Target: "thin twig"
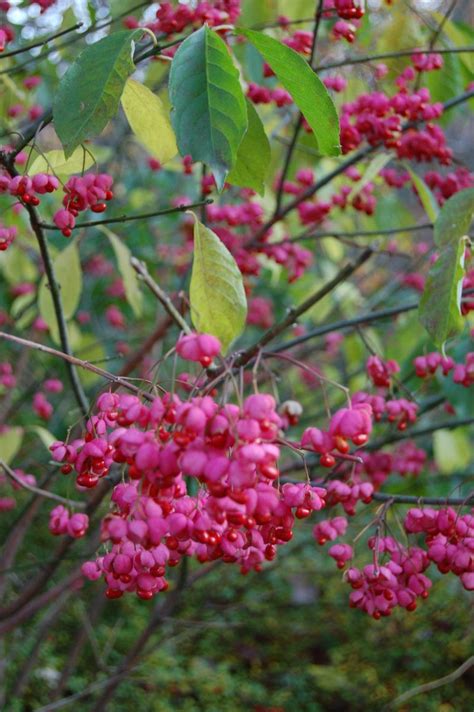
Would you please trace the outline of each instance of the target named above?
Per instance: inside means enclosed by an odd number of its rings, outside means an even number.
[[[152,292],[158,299],[175,322],[179,326],[181,330],[188,334],[192,333],[191,329],[177,309],[175,307],[170,297],[153,279],[149,273],[146,264],[135,257],[132,257],[130,261],[133,268]]]
[[[4,332],[0,332],[0,339],[4,339],[28,348],[34,349],[62,359],[71,364],[89,371],[105,379],[111,383],[118,385],[140,396],[149,401],[153,400],[153,396],[143,391],[136,386],[124,379],[78,358],[45,345],[35,342]]]
[[[53,500],[77,509],[85,509],[86,505],[84,502],[68,499],[47,490],[42,489],[30,484],[17,475],[3,460],[0,460],[0,466],[8,476],[24,489],[45,498]]]
[[[467,659],[464,663],[451,673],[428,683],[419,685],[407,691],[398,697],[389,704],[385,709],[392,709],[396,707],[417,695],[422,693],[429,692],[442,686],[452,683],[460,677],[474,665],[474,655]]]
[[[0,60],[20,54],[28,51],[37,47],[41,47],[45,45],[51,41],[62,36],[72,32],[80,28],[84,24],[81,22],[75,23],[75,25],[58,32],[48,37],[25,46],[2,54],[0,56]]]
[[[76,224],[75,228],[84,228],[117,223],[123,223],[131,221],[144,220],[155,217],[165,215],[184,212],[190,209],[213,203],[213,199],[207,199],[204,201],[200,201],[189,204],[182,204],[175,207],[163,209],[156,211],[134,215],[124,215],[119,217],[107,218],[99,220],[85,222]],[[62,229],[53,224],[40,223],[40,228],[47,230],[52,230],[56,231]]]
[[[246,364],[267,344],[293,324],[297,318],[307,311],[331,292],[349,277],[367,261],[373,255],[373,249],[369,247],[353,262],[349,262],[336,274],[334,278],[327,283],[307,299],[298,307],[290,309],[286,317],[266,331],[260,339],[238,356],[233,366],[237,368]],[[273,349],[274,352],[279,349]]]
[[[380,60],[401,58],[407,56],[427,54],[447,54],[470,53],[474,52],[474,47],[458,47],[454,48],[420,49],[404,50],[377,54],[360,57],[354,57],[314,67],[317,72],[341,67],[367,63],[374,61]]]

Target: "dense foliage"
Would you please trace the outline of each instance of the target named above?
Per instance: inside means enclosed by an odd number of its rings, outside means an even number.
[[[1,133],[0,160],[0,556],[0,628],[5,654],[2,704],[9,710],[89,709],[269,710],[468,710],[473,688],[472,592],[474,588],[474,510],[471,505],[474,272],[470,231],[474,210],[474,180],[468,143],[474,97],[473,33],[464,3],[342,0],[217,0],[185,3],[83,5],[57,0],[22,3],[0,2]]]

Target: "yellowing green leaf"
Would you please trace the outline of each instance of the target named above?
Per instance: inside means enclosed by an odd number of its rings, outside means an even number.
[[[193,213],[195,222],[194,227],[194,255],[190,289],[191,318],[197,331],[211,334],[217,337],[221,342],[224,353],[244,329],[247,311],[247,303],[241,273],[233,257],[216,234],[199,222]]]
[[[432,223],[435,223],[439,212],[439,207],[435,197],[432,192],[423,179],[419,176],[408,166],[406,166],[424,209],[429,218]]]
[[[461,470],[469,465],[472,451],[468,434],[463,429],[450,430],[444,429],[434,432],[433,439],[434,459],[441,473],[446,474],[451,474],[457,471]]]
[[[121,103],[130,126],[135,135],[151,155],[162,163],[165,163],[175,156],[178,150],[175,137],[168,114],[160,98],[154,94],[144,85],[132,79],[127,79],[121,99]]]
[[[103,227],[100,229],[108,238],[114,250],[118,265],[119,271],[123,280],[126,298],[136,316],[140,316],[142,312],[142,294],[136,274],[130,263],[131,253],[124,243],[120,239],[120,238],[107,228]]]
[[[60,290],[64,316],[68,320],[73,316],[78,306],[82,290],[82,276],[79,253],[76,240],[73,240],[64,250],[58,254],[53,263],[55,273]],[[53,340],[59,344],[59,335],[53,301],[45,275],[41,281],[38,292],[38,306],[40,315],[47,323]]]
[[[82,147],[77,147],[68,159],[62,150],[52,150],[38,155],[33,162],[28,168],[28,174],[33,175],[40,173],[55,174],[61,177],[81,173],[91,167],[94,163],[94,157],[89,149],[87,151]]]
[[[8,465],[10,464],[20,448],[23,438],[23,429],[20,427],[10,427],[0,432],[0,460],[4,461]]]

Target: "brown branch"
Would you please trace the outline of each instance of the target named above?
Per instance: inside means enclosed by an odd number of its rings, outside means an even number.
[[[407,691],[398,697],[389,704],[386,709],[392,709],[405,702],[415,696],[438,688],[451,683],[458,679],[474,665],[474,655],[466,660],[462,665],[452,672],[438,679],[415,687]]]
[[[189,334],[193,332],[185,320],[176,308],[168,294],[155,282],[149,273],[146,264],[135,257],[132,257],[130,261],[133,268],[150,290],[157,298],[161,303],[169,315],[184,333]]]
[[[367,63],[374,61],[388,59],[394,59],[413,55],[430,54],[447,54],[470,53],[474,52],[474,47],[457,47],[456,48],[420,49],[404,50],[377,54],[354,58],[348,58],[338,61],[315,67],[315,71],[322,71],[341,67]]]
[[[295,322],[295,320],[335,289],[338,285],[342,283],[366,262],[373,255],[373,249],[369,247],[353,262],[349,262],[331,280],[302,303],[299,307],[290,309],[286,317],[266,331],[260,339],[237,357],[233,365],[237,368],[247,364],[261,349]]]
[[[7,475],[19,485],[23,488],[41,497],[53,500],[77,509],[85,509],[86,506],[84,502],[68,499],[44,489],[31,485],[23,480],[2,460],[0,458],[0,466]]]
[[[90,363],[68,354],[42,344],[18,337],[4,332],[0,332],[0,339],[4,339],[28,348],[34,349],[62,359],[71,364],[89,371],[103,378],[116,386],[120,386],[140,396],[149,401],[153,400],[153,396],[144,391],[128,381]]]
[[[213,203],[213,200],[208,198],[204,201],[200,201],[189,204],[184,204],[174,207],[137,215],[124,215],[119,217],[109,218],[79,223],[75,224],[75,228],[86,228],[103,225],[122,223],[133,221],[144,220],[155,217],[160,216],[184,212],[190,209]],[[45,230],[57,231],[62,229],[53,224],[40,223],[40,227]]]

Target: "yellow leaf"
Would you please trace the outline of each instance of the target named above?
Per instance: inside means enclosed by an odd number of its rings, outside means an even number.
[[[121,99],[122,105],[126,116],[132,130],[137,138],[152,156],[163,164],[175,156],[177,152],[177,147],[174,133],[167,113],[160,98],[152,93],[146,86],[130,78],[126,83]]]
[[[77,173],[81,173],[91,167],[94,163],[95,159],[90,150],[86,150],[80,145],[67,160],[64,153],[61,149],[52,150],[44,153],[37,156],[33,162],[28,168],[28,174],[33,175],[40,173],[55,174],[59,176],[68,176]]]

